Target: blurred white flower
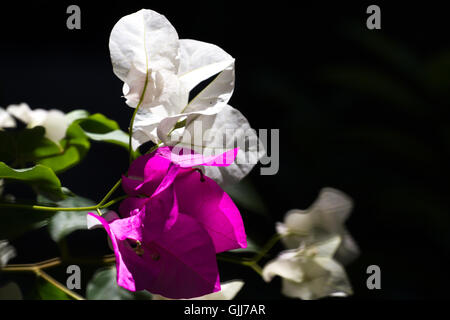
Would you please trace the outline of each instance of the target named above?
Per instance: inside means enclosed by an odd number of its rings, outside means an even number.
[[[16,123],[13,117],[4,109],[0,107],[0,130],[6,128],[16,127]]]
[[[15,251],[14,247],[11,246],[7,240],[0,240],[0,268],[6,266],[9,260],[13,259],[16,255],[16,251]]]
[[[307,210],[290,210],[286,215],[283,223],[277,223],[276,229],[278,233],[282,235],[282,240],[286,247],[290,249],[297,248],[302,242],[311,243],[322,240],[334,235],[339,235],[342,241],[336,253],[336,259],[342,263],[347,264],[354,260],[359,254],[359,248],[345,227],[345,222],[349,216],[353,207],[353,203],[351,199],[341,191],[331,188],[322,188],[316,201]]]
[[[8,113],[26,124],[30,128],[38,126],[43,126],[46,131],[45,136],[49,139],[56,143],[65,137],[66,131],[70,123],[69,119],[67,119],[64,113],[59,110],[54,109],[50,110],[38,109],[31,110],[27,103],[22,103],[17,105],[10,105],[7,109]]]
[[[352,289],[344,269],[333,257],[340,243],[340,238],[337,236],[324,241],[309,245],[302,245],[297,249],[282,251],[278,257],[267,263],[263,270],[263,279],[267,282],[271,281],[273,277],[278,276],[282,277],[282,294],[294,298],[300,298],[306,300],[317,299],[329,296],[346,296],[352,294]]]
[[[179,299],[182,300],[230,300],[234,299],[234,298],[244,285],[244,282],[240,280],[235,280],[233,281],[221,283],[221,290],[217,292],[194,298],[188,299]],[[152,300],[172,300],[159,295],[158,295],[152,295]]]

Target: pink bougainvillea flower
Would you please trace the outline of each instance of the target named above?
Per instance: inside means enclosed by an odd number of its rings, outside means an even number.
[[[116,257],[118,285],[132,291],[145,289],[151,292],[170,298],[192,298],[221,290],[216,258],[216,253],[246,247],[246,237],[242,219],[237,208],[229,196],[211,179],[204,175],[198,166],[226,166],[232,162],[237,153],[237,149],[218,156],[203,157],[189,151],[181,154],[168,147],[163,147],[147,155],[141,156],[132,163],[127,176],[123,176],[123,187],[129,197],[122,202],[119,209],[122,218],[113,212],[100,216],[90,213],[89,219],[101,223],[110,237]]]
[[[131,291],[147,290],[153,293],[175,299],[196,297],[220,290],[220,282],[216,259],[216,253],[211,238],[198,221],[184,214],[179,214],[177,221],[169,231],[163,233],[160,238],[154,241],[147,240],[145,229],[141,232],[134,232],[133,229],[140,229],[144,227],[139,223],[134,223],[141,219],[140,215],[132,217],[137,219],[121,219],[111,210],[104,218],[89,212],[89,217],[97,219],[106,230],[110,238],[116,257],[117,281],[119,285]]]

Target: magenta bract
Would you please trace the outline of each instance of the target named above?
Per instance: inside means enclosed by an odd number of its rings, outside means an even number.
[[[189,151],[181,154],[168,147],[162,147],[150,154],[142,156],[135,160],[129,168],[128,175],[123,177],[122,185],[129,197],[122,202],[119,209],[122,218],[110,213],[101,217],[91,213],[103,225],[111,239],[116,257],[117,279],[119,285],[131,291],[146,289],[152,293],[162,295],[169,298],[191,298],[221,290],[216,257],[216,253],[246,247],[246,237],[242,219],[237,208],[229,196],[211,179],[203,175],[202,171],[191,167],[205,165],[221,166],[231,164],[237,155],[237,148],[219,156],[205,157]]]

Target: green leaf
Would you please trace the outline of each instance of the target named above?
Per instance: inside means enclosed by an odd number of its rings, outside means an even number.
[[[27,232],[33,230],[38,229],[47,225],[49,219],[54,213],[42,211],[37,211],[24,209],[8,208],[0,208],[0,219],[1,217],[0,230],[1,238],[13,239],[18,237]]]
[[[112,120],[108,118],[102,114],[96,113],[86,118],[81,120],[79,123],[83,130],[88,132],[97,133],[104,133],[115,130],[120,130],[120,128],[116,121]]]
[[[99,269],[94,275],[88,284],[86,292],[87,299],[92,300],[151,300],[151,294],[145,290],[136,292],[132,292],[118,286],[116,278],[116,267],[109,267],[107,268]]]
[[[16,143],[12,134],[12,132],[4,130],[0,130],[0,161],[9,162],[14,160],[17,159],[16,154]]]
[[[40,299],[45,300],[72,300],[72,298],[55,286],[44,279],[38,277],[37,282],[37,291],[40,298]]]
[[[66,114],[66,119],[68,119],[70,124],[78,120],[80,120],[88,117],[90,113],[85,110],[79,109],[76,110],[74,110]]]
[[[96,113],[78,121],[80,126],[86,135],[88,137],[92,140],[101,142],[105,142],[114,144],[124,148],[128,151],[129,147],[129,134],[121,130],[119,126],[116,121],[112,120],[101,114]],[[140,155],[138,151],[133,151],[133,157],[135,158]]]
[[[63,238],[74,231],[86,229],[87,225],[86,216],[89,211],[60,211],[55,214],[49,219],[48,228],[51,238],[56,242],[60,241]],[[38,202],[44,204],[60,207],[72,208],[73,207],[84,207],[97,205],[92,200],[72,194],[59,202],[54,202],[42,196],[38,196]]]
[[[50,140],[45,137],[45,129],[40,126],[32,128],[28,128],[18,131],[0,131],[0,160],[6,162],[10,162],[14,161],[15,164],[23,166],[31,162],[35,162],[36,158],[47,157],[55,154],[59,154],[62,150],[62,148]]]
[[[37,156],[48,156],[52,154],[58,153],[62,150],[58,145],[48,139],[44,137],[45,133],[45,128],[40,126],[22,130],[21,131],[15,132],[16,136],[17,152],[18,156],[25,162],[33,162]]]
[[[62,191],[60,181],[52,169],[40,164],[30,168],[20,169],[14,169],[2,162],[0,162],[0,179],[6,179],[25,183],[33,187],[33,188],[37,193],[41,193],[52,199],[63,199],[64,195]]]
[[[72,123],[68,128],[66,132],[66,136],[61,142],[63,150],[56,155],[38,160],[38,163],[42,164],[48,167],[53,169],[56,173],[60,173],[65,171],[71,168],[80,162],[84,158],[88,151],[90,147],[90,143],[87,137],[84,132],[81,128],[77,123]]]
[[[245,248],[241,248],[229,251],[229,252],[234,253],[244,253],[249,252],[256,253],[260,251],[261,251],[261,247],[257,244],[251,239],[247,237],[247,247]]]
[[[129,140],[129,135],[126,133],[120,130],[116,130],[101,134],[100,134],[85,132],[87,136],[91,139],[95,141],[102,141],[115,144],[125,148],[128,148]]]

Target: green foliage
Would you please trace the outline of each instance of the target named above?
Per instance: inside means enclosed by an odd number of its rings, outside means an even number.
[[[0,160],[9,164],[15,168],[23,168],[30,165],[37,164],[42,164],[58,173],[62,172],[72,167],[81,161],[89,149],[90,145],[88,138],[77,124],[71,124],[67,130],[66,137],[57,144],[45,137],[45,129],[39,126],[16,131],[0,131]]]
[[[60,211],[53,215],[48,220],[48,230],[52,239],[57,242],[72,232],[78,230],[82,230],[87,228],[86,216],[89,211]],[[66,198],[60,201],[55,202],[42,196],[38,196],[38,202],[44,204],[48,204],[53,206],[71,208],[92,206],[97,205],[92,200],[76,195],[70,192]]]
[[[66,132],[66,136],[58,143],[53,142],[45,137],[45,128],[40,126],[18,130],[0,130],[0,161],[4,162],[14,168],[24,168],[36,164],[41,164],[51,169],[58,174],[63,172],[73,167],[83,160],[90,148],[90,140],[114,144],[126,149],[128,152],[129,136],[126,132],[122,131],[116,121],[110,119],[103,115],[98,113],[91,115],[86,110],[75,110],[66,115],[71,123]],[[139,157],[139,151],[133,152],[133,158]]]
[[[34,162],[41,157],[47,157],[62,152],[61,148],[53,142],[44,137],[45,133],[45,129],[40,126],[32,128],[28,128],[18,131],[0,131],[0,161],[8,163],[12,163],[12,166],[17,167],[24,167],[29,163]]]
[[[247,237],[247,247],[245,248],[241,248],[229,251],[229,252],[236,253],[256,253],[260,251],[261,251],[261,247],[255,242],[251,239],[252,238]]]
[[[22,169],[14,169],[10,167],[3,162],[0,162],[0,179],[4,179],[9,180],[22,182],[31,186],[38,193],[43,194],[52,199],[61,199],[65,197],[62,190],[60,181],[52,169],[40,164],[33,167]]]
[[[45,212],[39,212],[27,209],[5,208],[1,208],[1,214],[0,233],[3,238],[9,239],[13,239],[29,231],[37,229],[46,226],[48,222],[48,219],[55,213]]]
[[[38,278],[36,282],[37,293],[38,297],[42,300],[72,300],[72,298],[55,286],[44,279],[40,278]]]
[[[109,267],[100,269],[96,272],[91,280],[88,284],[86,292],[87,299],[92,300],[151,300],[151,294],[146,291],[131,292],[119,286],[118,285],[116,279],[116,267]]]
[[[86,155],[90,147],[90,142],[81,127],[76,123],[72,123],[68,128],[66,132],[66,137],[62,140],[60,142],[62,149],[60,152],[47,157],[42,157],[36,161],[50,168],[57,173],[60,173],[78,164]]]
[[[109,143],[114,144],[126,149],[128,152],[129,144],[129,134],[121,130],[119,126],[116,121],[110,119],[103,115],[99,113],[94,114],[90,115],[86,112],[84,113],[85,117],[81,116],[82,112],[78,109],[78,115],[74,113],[74,117],[79,116],[75,122],[75,123],[79,124],[82,129],[86,135],[90,139],[96,141]],[[133,151],[133,159],[140,155],[138,151]]]

